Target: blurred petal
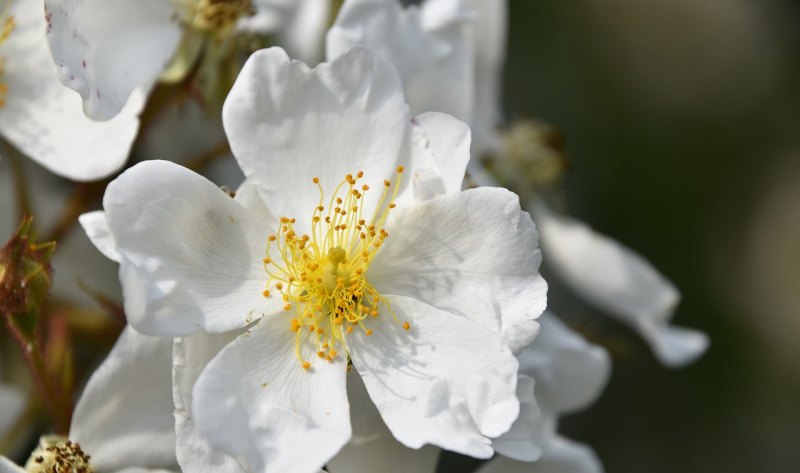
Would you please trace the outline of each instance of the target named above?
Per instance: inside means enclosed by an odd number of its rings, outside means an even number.
[[[349,407],[345,386],[346,365],[341,356],[330,362],[316,359],[312,344],[299,344],[300,355],[306,360],[315,359],[309,371],[302,368],[296,354],[295,336],[289,329],[288,317],[272,316],[261,319],[257,325],[228,345],[206,366],[194,386],[192,412],[198,430],[212,446],[237,457],[249,471],[270,471],[315,472],[331,458],[350,439]]]
[[[13,425],[17,420],[22,411],[25,406],[25,399],[22,393],[18,390],[6,385],[0,385],[0,438],[3,438],[6,433]]]
[[[351,404],[351,420],[353,431],[352,439],[327,465],[327,470],[331,473],[349,473],[370,472],[393,473],[432,473],[436,471],[440,449],[429,445],[416,450],[406,447],[396,440],[386,426],[369,396],[359,375],[354,371],[348,374],[347,381],[348,397]]]
[[[504,341],[516,352],[530,342],[539,330],[536,319],[545,308],[547,285],[538,272],[541,257],[537,245],[538,234],[528,214],[521,212],[517,196],[502,188],[479,188],[442,196],[414,205],[396,209],[390,216],[387,228],[391,236],[376,257],[367,273],[373,285],[382,293],[410,296],[443,310],[463,315],[503,336]]]
[[[466,318],[440,310],[410,297],[387,295],[395,317],[382,317],[370,320],[371,336],[355,330],[346,340],[353,364],[361,375],[371,397],[394,436],[407,447],[416,448],[428,443],[450,450],[480,458],[490,457],[492,453],[490,442],[485,436],[496,436],[508,430],[519,411],[516,389],[517,362],[500,337],[484,327]],[[411,330],[403,330],[402,321],[410,321]]]
[[[425,159],[435,167],[432,174],[436,181],[435,187],[428,192],[420,192],[417,188],[420,184],[431,185],[425,182],[424,176],[419,175],[421,169],[414,168],[415,194],[423,193],[423,196],[418,195],[416,199],[421,200],[445,193],[455,193],[461,191],[463,181],[467,165],[470,158],[469,150],[471,137],[468,125],[446,114],[435,112],[429,112],[417,116],[413,119],[414,153],[424,153],[429,154]]]
[[[536,433],[541,427],[542,417],[534,395],[535,380],[525,375],[518,376],[517,395],[520,401],[520,413],[509,431],[498,438],[494,439],[492,443],[496,452],[507,457],[522,461],[536,461],[542,456],[542,447],[539,441],[539,437]]]
[[[200,329],[211,332],[222,332],[243,327],[262,315],[280,311],[280,301],[261,296],[266,280],[262,260],[265,249],[265,238],[272,230],[274,223],[254,217],[239,203],[206,179],[178,165],[163,161],[147,161],[130,168],[107,187],[104,206],[110,228],[117,242],[117,250],[121,258],[120,278],[123,286],[126,316],[137,329],[150,334],[177,336],[190,334]]]
[[[659,360],[666,365],[676,367],[690,363],[706,351],[709,341],[705,334],[695,330],[670,326],[669,322],[679,301],[679,293],[670,281],[666,279],[648,262],[639,255],[615,241],[594,231],[581,222],[562,216],[558,216],[541,206],[536,209],[545,261],[557,271],[566,284],[589,303],[632,326],[649,342]]]
[[[317,176],[328,193],[349,174],[364,171],[366,182],[380,182],[392,176],[402,148],[408,137],[410,121],[399,80],[393,68],[364,49],[356,50],[331,63],[324,63],[312,70],[299,61],[291,62],[285,52],[277,47],[254,53],[246,63],[224,105],[223,120],[232,149],[246,176],[258,185],[265,202],[277,216],[296,217],[298,234],[306,232],[319,196],[310,178]],[[366,193],[366,208],[374,208],[379,192]]]
[[[480,468],[476,473],[603,473],[603,467],[593,450],[582,444],[576,443],[563,438],[557,438],[553,442],[550,450],[539,460],[535,462],[522,462],[503,457],[497,457]]]
[[[170,369],[172,346],[172,339],[143,336],[130,327],[126,327],[116,344],[106,359],[91,377],[75,409],[69,438],[80,443],[86,452],[91,455],[93,464],[101,471],[114,471],[127,467],[169,468],[177,463],[175,455],[175,437]]]
[[[564,413],[583,408],[594,402],[608,382],[611,364],[609,355],[602,347],[591,344],[578,334],[572,331],[551,313],[545,312],[540,318],[541,330],[539,336],[524,350],[518,356],[520,364],[520,372],[536,380],[536,399],[551,412]]]
[[[58,69],[58,77],[64,85],[78,92],[83,99],[85,114],[95,120],[107,120],[118,114],[134,90],[148,91],[161,72],[168,65],[181,38],[181,31],[174,3],[161,0],[138,0],[134,2],[117,0],[45,0],[47,23],[47,36],[54,61]]]
[[[0,456],[0,473],[25,473],[25,469],[17,465],[12,461],[5,457]]]
[[[58,81],[47,44],[45,19],[40,1],[25,0],[13,2],[10,13],[14,15],[16,26],[3,46],[2,56],[5,60],[3,78],[9,89],[5,105],[0,108],[0,133],[19,150],[55,173],[74,180],[91,180],[104,177],[119,169],[126,161],[139,125],[139,113],[144,103],[143,93],[134,93],[123,110],[124,100],[119,107],[122,111],[118,117],[106,123],[97,123],[85,117],[81,109],[80,99]]]

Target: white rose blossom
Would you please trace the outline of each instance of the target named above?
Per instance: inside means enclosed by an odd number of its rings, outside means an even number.
[[[86,473],[137,472],[165,473],[178,470],[175,452],[175,434],[172,410],[169,363],[150,363],[145,361],[170,359],[172,340],[145,336],[128,327],[124,331],[108,356],[91,377],[76,405],[69,433],[66,438],[47,436],[40,440],[39,447],[31,455],[24,468],[4,457],[0,457],[0,473],[46,473],[59,460],[72,468],[68,471],[82,471]]]
[[[504,189],[489,188],[460,191],[469,155],[469,129],[443,113],[410,118],[396,70],[366,49],[357,49],[313,70],[275,48],[254,53],[245,65],[223,108],[223,120],[233,152],[249,181],[233,199],[204,178],[169,162],[146,162],[133,167],[107,187],[103,213],[83,221],[103,251],[119,259],[126,314],[133,325],[145,333],[182,337],[196,332],[219,333],[247,329],[209,362],[191,389],[192,423],[212,448],[232,456],[249,471],[317,471],[351,438],[350,412],[345,383],[350,362],[395,438],[414,449],[428,443],[484,459],[492,454],[490,439],[507,431],[520,411],[516,394],[516,361],[511,351],[527,345],[537,332],[536,318],[545,306],[546,284],[538,273],[537,231],[528,215],[520,210],[517,197]]]
[[[129,100],[120,102],[121,114],[107,123],[97,123],[85,117],[82,111],[80,99],[58,81],[46,39],[46,24],[41,0],[1,0],[0,5],[0,135],[24,154],[55,173],[74,180],[85,181],[104,177],[119,169],[126,160],[139,126],[138,115],[143,104],[142,94],[133,94]]]
[[[327,38],[327,54],[335,58],[358,44],[374,48],[398,67],[408,95],[419,99],[410,102],[414,113],[429,111],[448,112],[473,126],[473,157],[485,151],[503,152],[497,129],[501,122],[500,101],[500,79],[505,49],[507,5],[505,1],[466,0],[425,0],[420,7],[402,8],[397,0],[346,0]],[[680,298],[677,289],[643,258],[628,248],[572,219],[555,215],[544,206],[531,204],[532,214],[541,228],[544,257],[568,286],[589,303],[636,329],[649,343],[659,360],[667,366],[683,366],[703,354],[709,345],[706,335],[699,331],[668,325]],[[474,158],[470,164],[470,176],[481,185],[497,185]]]
[[[48,19],[48,38],[60,80],[68,87],[78,92],[82,98],[86,115],[97,120],[108,120],[119,112],[131,93],[137,89],[149,91],[176,56],[186,56],[186,64],[179,68],[185,72],[192,68],[192,61],[202,49],[202,36],[207,35],[214,37],[214,45],[218,46],[238,32],[276,35],[293,54],[312,60],[316,58],[330,6],[327,0],[45,0]]]

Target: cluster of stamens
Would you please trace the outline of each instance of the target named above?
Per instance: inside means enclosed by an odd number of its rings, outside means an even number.
[[[7,14],[11,2],[7,0],[5,1],[0,0],[0,45],[2,45],[7,39],[15,27],[14,17]],[[1,81],[4,73],[5,60],[0,57],[0,107],[5,106],[6,98],[8,91],[8,84]]]
[[[218,35],[225,34],[234,28],[238,19],[247,16],[255,15],[255,10],[252,0],[178,0],[183,3],[187,24],[192,28],[198,31]]]
[[[370,186],[358,182],[363,179],[363,172],[347,176],[336,188],[325,207],[323,187],[318,178],[312,179],[319,191],[319,201],[313,212],[310,234],[297,235],[294,230],[295,218],[281,217],[279,232],[268,236],[266,254],[263,262],[269,278],[263,296],[273,297],[272,291],[279,292],[284,302],[284,310],[294,315],[288,329],[295,333],[295,351],[302,368],[311,368],[311,361],[304,359],[301,348],[304,343],[313,343],[318,358],[332,362],[342,351],[348,351],[343,337],[357,329],[367,336],[373,335],[369,319],[375,319],[385,312],[405,329],[410,329],[410,322],[400,322],[391,310],[390,303],[367,281],[366,272],[371,262],[390,234],[383,228],[397,195],[403,170],[401,165],[397,170],[397,181],[385,180],[379,200],[369,219],[363,205]],[[273,260],[271,256],[280,255],[280,261]]]
[[[90,462],[90,456],[83,451],[78,443],[74,443],[68,440],[62,440],[58,438],[44,438],[40,443],[39,447],[35,450],[26,464],[25,468],[27,473],[94,473],[95,469]]]

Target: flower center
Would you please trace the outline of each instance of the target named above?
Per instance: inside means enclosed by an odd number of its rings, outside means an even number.
[[[182,10],[185,14],[185,20],[190,27],[200,32],[221,35],[227,34],[234,28],[238,19],[245,16],[255,15],[255,9],[251,0],[176,0],[183,6]]]
[[[8,10],[10,7],[10,0],[0,0],[0,46],[5,42],[15,27],[15,23],[13,15],[8,15]],[[0,107],[4,107],[6,102],[6,98],[8,91],[8,85],[2,80],[4,72],[5,62],[5,58],[0,58]]]
[[[295,352],[302,367],[309,370],[312,361],[303,358],[301,347],[305,343],[313,343],[318,358],[329,361],[337,357],[341,350],[348,351],[343,336],[359,329],[366,336],[372,335],[371,320],[386,312],[398,323],[388,301],[368,282],[367,271],[371,262],[389,235],[384,226],[398,191],[403,170],[400,165],[395,182],[385,179],[379,202],[367,220],[364,206],[365,198],[370,189],[368,185],[357,185],[363,177],[363,172],[347,176],[335,189],[326,206],[323,188],[318,177],[313,179],[319,190],[319,201],[313,212],[310,234],[297,235],[294,230],[295,218],[282,217],[279,232],[268,237],[264,266],[269,277],[263,295],[272,298],[270,288],[277,290],[285,303],[284,310],[294,315],[288,329],[295,333]],[[269,255],[280,254],[280,261],[273,261]],[[410,329],[410,322],[401,322],[404,329]]]
[[[37,448],[31,455],[25,466],[25,472],[30,473],[94,473],[95,469],[89,461],[90,457],[81,449],[80,445],[60,437],[42,437]]]

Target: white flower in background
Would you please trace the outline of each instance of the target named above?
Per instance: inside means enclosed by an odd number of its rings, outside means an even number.
[[[127,327],[123,332],[112,351],[92,376],[76,406],[68,438],[48,436],[41,439],[39,448],[32,453],[23,469],[4,457],[0,457],[0,473],[41,472],[57,471],[49,469],[60,460],[73,469],[60,471],[78,471],[104,473],[127,471],[150,472],[178,471],[175,453],[175,437],[169,363],[150,363],[144,361],[170,358],[173,342],[168,339],[144,336]]]
[[[472,131],[472,155],[478,157],[487,151],[497,149],[501,143],[496,131],[502,120],[500,109],[500,75],[505,47],[505,19],[507,6],[505,1],[466,0],[425,0],[418,6],[410,6],[404,9],[398,0],[346,0],[327,36],[326,47],[328,60],[342,55],[356,45],[364,45],[374,49],[395,65],[401,76],[412,112],[416,114],[428,111],[448,113],[469,124]]]
[[[237,33],[275,34],[293,54],[313,60],[322,37],[330,6],[328,0],[47,0],[48,37],[61,82],[78,92],[83,99],[85,113],[93,119],[106,120],[116,115],[134,89],[149,90],[177,55],[186,60],[180,70],[186,72],[192,68],[194,61],[204,48],[209,49],[205,54],[228,54],[227,45],[237,40]]]
[[[469,133],[465,125],[443,114],[426,114],[411,120],[395,70],[362,48],[312,70],[275,47],[252,55],[225,104],[222,117],[234,153],[253,188],[232,198],[205,179],[171,163],[154,161],[136,165],[107,187],[104,211],[89,233],[114,244],[130,323],[149,334],[183,337],[199,330],[215,334],[249,327],[207,364],[192,390],[192,419],[200,435],[215,449],[231,454],[250,471],[316,471],[350,439],[351,431],[345,380],[348,362],[359,372],[371,397],[396,439],[415,448],[428,443],[484,459],[492,454],[490,439],[508,430],[520,408],[515,393],[517,363],[511,351],[528,344],[538,330],[535,320],[545,306],[546,285],[538,273],[537,230],[510,191],[488,188],[460,192],[469,146]]]
[[[346,0],[327,38],[327,54],[333,58],[360,44],[374,48],[396,65],[401,74],[407,94],[419,99],[411,102],[413,112],[434,111],[447,112],[472,124],[473,128],[473,157],[485,151],[502,153],[501,144],[496,130],[501,121],[500,102],[500,73],[504,60],[506,29],[506,1],[469,0],[431,0],[423,2],[421,8],[409,7],[404,10],[396,0]],[[541,228],[545,262],[554,268],[567,285],[588,302],[637,329],[650,344],[661,362],[669,366],[680,366],[695,360],[707,349],[708,339],[702,332],[668,325],[679,299],[678,291],[643,258],[613,240],[592,231],[582,223],[554,215],[544,207],[529,205]],[[495,182],[481,167],[478,159],[470,163],[470,178],[482,185],[495,186]],[[465,76],[464,67],[475,71]]]
[[[46,25],[41,0],[1,0],[0,5],[0,135],[23,153],[55,173],[74,180],[91,180],[104,177],[119,169],[125,162],[139,126],[138,114],[143,104],[141,94],[134,94],[123,109],[124,101],[118,105],[122,111],[117,118],[107,123],[96,123],[83,115],[79,98],[58,81],[49,51],[45,34]]]
[[[693,361],[703,354],[709,345],[708,337],[700,331],[668,325],[681,296],[673,284],[663,276],[645,259],[619,243],[594,231],[585,224],[569,217],[557,215],[542,205],[538,205],[535,211],[541,234],[542,246],[549,264],[557,273],[567,286],[589,303],[636,329],[649,344],[660,361],[667,366],[680,367]]]

